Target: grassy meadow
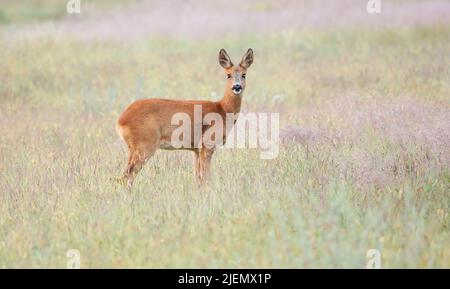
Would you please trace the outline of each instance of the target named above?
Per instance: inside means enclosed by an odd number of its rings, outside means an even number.
[[[126,40],[78,36],[59,32],[59,26],[83,20],[66,20],[53,0],[45,8],[56,12],[44,20],[35,15],[22,16],[11,1],[0,1],[3,20],[0,30],[0,268],[66,268],[68,249],[80,250],[82,268],[232,268],[366,268],[368,249],[379,249],[382,268],[450,268],[450,26],[446,23],[424,25],[311,27],[223,34],[169,36],[158,33]],[[158,151],[138,176],[131,191],[110,180],[123,172],[128,152],[116,134],[115,123],[122,110],[135,99],[150,97],[217,100],[222,96],[225,76],[217,60],[218,50],[225,47],[236,63],[249,46],[255,51],[254,63],[247,73],[247,86],[243,100],[243,111],[280,113],[281,141],[279,157],[272,160],[261,160],[256,149],[221,149],[214,155],[211,181],[204,187],[197,186],[193,176],[190,153]]]

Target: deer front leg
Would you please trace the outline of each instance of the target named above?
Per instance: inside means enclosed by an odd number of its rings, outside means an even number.
[[[195,178],[196,178],[199,182],[201,178],[200,165],[200,159],[199,152],[198,150],[194,150],[193,153],[193,166]]]
[[[209,178],[210,174],[211,159],[214,152],[214,149],[202,148],[200,151],[200,177],[201,181],[205,181]]]

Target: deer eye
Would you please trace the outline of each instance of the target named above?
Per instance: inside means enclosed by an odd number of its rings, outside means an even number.
[[[227,74],[227,78],[230,79],[231,78],[231,74]]]
[[[246,78],[246,74],[242,74],[242,78],[246,79],[244,78]]]

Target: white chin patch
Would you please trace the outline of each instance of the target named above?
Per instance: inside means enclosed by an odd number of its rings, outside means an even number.
[[[242,93],[242,89],[240,90],[233,90],[234,95],[235,94],[239,94]]]

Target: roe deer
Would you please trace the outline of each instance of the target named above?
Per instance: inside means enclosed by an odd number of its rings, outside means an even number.
[[[138,100],[131,104],[121,115],[117,124],[117,130],[120,136],[126,143],[129,149],[128,165],[123,175],[122,180],[131,186],[134,178],[149,157],[153,155],[157,149],[177,149],[192,150],[194,159],[193,165],[196,178],[200,181],[204,181],[209,174],[211,159],[216,147],[204,146],[197,146],[193,144],[189,147],[175,148],[171,143],[171,135],[176,128],[171,123],[173,115],[180,112],[187,114],[190,118],[192,127],[200,122],[203,134],[210,126],[203,124],[203,117],[210,112],[217,113],[224,120],[228,113],[236,114],[240,112],[242,96],[246,84],[245,79],[247,70],[253,62],[253,52],[251,48],[247,51],[238,65],[234,65],[225,50],[221,49],[219,53],[219,63],[224,69],[227,76],[225,92],[223,97],[220,101],[190,100],[148,99]],[[197,104],[202,106],[202,119],[194,120],[194,108]],[[223,130],[223,138],[226,138],[226,130]]]

